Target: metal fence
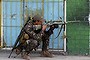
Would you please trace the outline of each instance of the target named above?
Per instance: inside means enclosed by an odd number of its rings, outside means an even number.
[[[89,19],[89,0],[81,0],[83,1],[78,0],[74,1],[76,0],[71,1],[69,0],[67,2],[67,22],[71,22],[67,24],[67,50],[68,54],[72,54],[77,55],[81,54],[82,55],[86,55],[90,54],[90,28],[89,24],[90,26]],[[73,4],[72,5],[72,6],[69,5]]]
[[[3,39],[2,46],[5,47],[9,47],[13,46],[14,43],[23,25],[27,19],[27,16],[32,16],[36,14],[39,14],[47,20],[58,20],[61,16],[64,21],[64,5],[63,1],[65,0],[2,0],[3,2],[3,11],[2,13],[3,17],[2,21],[3,19],[3,24],[1,25],[3,34],[2,33]],[[86,55],[90,54],[90,26],[89,26],[90,24],[88,20],[89,14],[88,9],[89,1],[87,0],[82,0],[83,1],[85,1],[81,3],[77,1],[81,1],[81,0],[67,0],[67,19],[66,30],[66,34],[68,35],[64,36],[64,32],[63,29],[61,33],[57,39],[54,39],[58,33],[58,32],[60,29],[55,30],[53,35],[50,38],[50,43],[49,48],[59,50],[64,50],[64,38],[62,37],[66,37],[67,39],[66,43],[67,41],[66,48],[67,46],[66,52],[67,50],[68,54],[72,54],[76,55],[81,54]]]
[[[13,46],[16,39],[19,34],[20,31],[23,25],[26,21],[28,16],[32,16],[31,17],[35,15],[35,14],[39,14],[44,18],[47,20],[58,20],[60,16],[61,17],[62,17],[63,20],[64,18],[64,7],[63,0],[2,0],[3,4],[3,11],[2,13],[3,17],[3,21],[2,19],[3,23],[2,26],[1,26],[3,30],[2,29],[3,35],[2,33],[3,38],[2,45],[4,48],[11,47]],[[63,31],[64,33],[63,29],[60,35],[57,39],[54,39],[58,33],[58,31],[61,29],[57,29],[53,32],[55,33],[50,37],[50,43],[49,48],[54,49],[62,50],[64,49],[64,45],[63,36],[64,34]]]
[[[89,22],[73,22],[75,23],[71,23],[67,24],[67,50],[69,54],[89,54],[89,49],[90,51],[89,46],[89,31],[90,27],[89,26]]]

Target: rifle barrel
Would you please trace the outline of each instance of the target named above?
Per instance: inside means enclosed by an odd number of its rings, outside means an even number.
[[[12,50],[8,58],[10,58],[13,51]]]

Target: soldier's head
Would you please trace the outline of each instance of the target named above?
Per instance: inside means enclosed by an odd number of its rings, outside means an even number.
[[[40,25],[45,21],[40,15],[36,15],[31,19],[33,19],[34,25]]]

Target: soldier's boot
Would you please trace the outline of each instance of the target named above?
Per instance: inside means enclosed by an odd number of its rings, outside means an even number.
[[[46,41],[43,41],[42,49],[41,56],[44,57],[53,57],[53,54],[48,51],[48,48],[47,48],[49,44],[47,43],[49,43],[47,39]]]
[[[25,53],[27,52],[22,52],[21,55],[22,58],[26,60],[30,60],[30,58],[29,54]]]
[[[15,51],[15,52],[17,55],[20,54],[21,51],[20,50],[16,48]]]
[[[53,57],[54,55],[48,51],[49,41],[49,39],[45,40],[44,38],[43,41],[43,42],[41,55],[43,57]]]
[[[41,54],[42,57],[53,57],[54,55],[48,51],[42,51]]]

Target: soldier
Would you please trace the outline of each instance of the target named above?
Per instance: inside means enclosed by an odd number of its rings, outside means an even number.
[[[40,42],[44,43],[42,45],[42,49],[41,56],[50,57],[54,56],[48,51],[49,42],[49,38],[52,33],[53,35],[54,26],[53,25],[49,27],[51,28],[47,31],[46,32],[47,25],[43,25],[44,19],[39,16],[40,15],[36,15],[32,18],[33,19],[28,21],[26,26],[24,28],[24,33],[23,31],[24,35],[20,40],[18,46],[16,48],[16,54],[20,54],[20,52],[22,52],[21,55],[22,57],[28,60],[29,60],[29,54],[31,50],[32,52],[32,50],[37,48],[40,44]]]

